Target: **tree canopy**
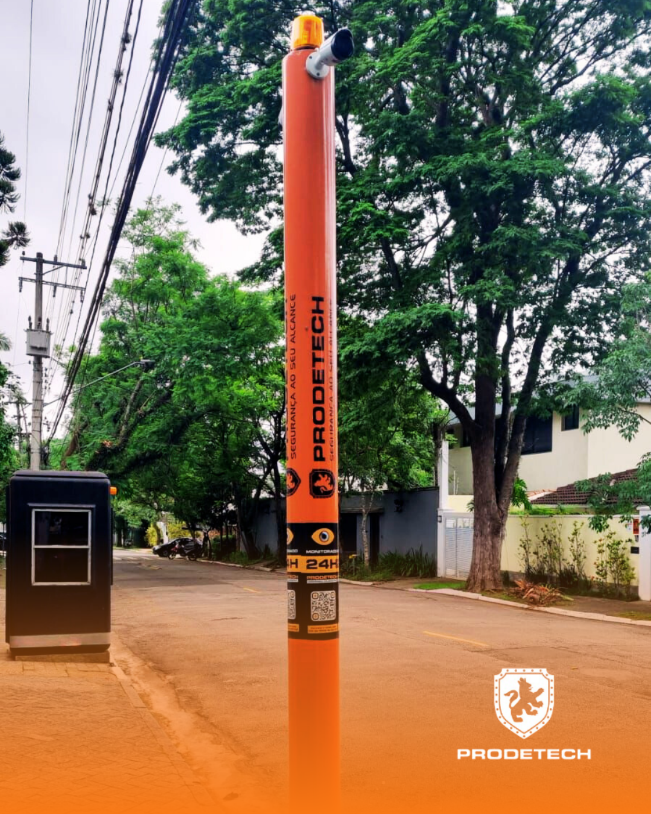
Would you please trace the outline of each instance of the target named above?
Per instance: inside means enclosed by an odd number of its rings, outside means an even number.
[[[218,526],[234,512],[244,546],[250,554],[256,553],[255,522],[261,496],[275,501],[279,554],[282,559],[286,537],[284,521],[285,397],[282,306],[277,290],[252,291],[220,275],[212,277],[193,255],[196,245],[178,219],[179,207],[165,206],[158,200],[133,214],[123,234],[131,249],[129,256],[116,262],[117,274],[105,296],[99,351],[85,358],[76,392],[68,442],[56,453],[63,467],[104,470],[119,487],[118,513],[126,520],[148,521],[164,510],[191,526]],[[441,417],[412,374],[397,368],[360,370],[344,358],[341,399],[342,431],[340,440],[343,476],[351,488],[406,487],[432,484],[434,422]],[[363,321],[347,326],[346,335],[352,336],[368,330]]]
[[[423,0],[345,0],[314,6],[329,32],[346,24],[358,45],[356,56],[336,69],[339,298],[343,311],[366,320],[372,328],[353,344],[361,365],[406,365],[418,376],[422,386],[457,415],[470,440],[474,472],[475,535],[470,588],[498,587],[501,540],[518,467],[526,422],[539,385],[570,370],[588,369],[603,357],[620,321],[619,297],[624,285],[639,280],[648,266],[651,207],[648,191],[651,152],[650,3],[646,0]],[[291,19],[302,10],[297,3],[205,0],[189,29],[173,81],[188,113],[158,140],[176,154],[171,167],[194,192],[209,219],[230,218],[243,230],[272,230],[261,262],[243,272],[246,280],[278,280],[281,268],[280,62],[288,47]],[[501,419],[495,420],[497,402],[502,402]]]
[[[16,429],[6,420],[6,397],[19,397],[7,385],[10,373],[9,369],[0,362],[0,521],[6,522],[5,489],[10,477],[17,465],[17,456],[14,447]],[[11,344],[5,335],[0,332],[0,351],[10,350]]]
[[[16,183],[21,177],[20,169],[16,165],[16,156],[5,147],[4,136],[0,132],[0,213],[13,213],[19,200],[19,196],[16,190]],[[30,240],[24,223],[17,221],[10,221],[0,236],[0,267],[8,262],[10,249],[25,247]]]
[[[646,410],[640,408],[651,402],[651,286],[648,280],[624,288],[621,304],[622,322],[608,353],[594,369],[591,376],[560,383],[553,388],[556,400],[565,408],[576,406],[581,410],[581,426],[584,432],[615,425],[624,439],[633,443],[641,426],[651,423],[651,418]],[[651,453],[642,447],[638,449],[640,458],[635,478],[613,478],[612,473],[603,473],[599,478],[577,483],[577,487],[586,494],[586,502],[595,513],[590,524],[597,528],[603,529],[609,518],[615,515],[630,517],[636,513],[639,505],[651,505]],[[651,518],[645,518],[646,525],[651,527]]]
[[[582,426],[586,433],[596,428],[617,426],[624,439],[631,441],[643,423],[651,423],[649,418],[639,410],[639,403],[651,403],[651,283],[648,279],[643,282],[625,286],[621,302],[621,323],[607,354],[603,357],[591,372],[591,376],[582,378],[570,378],[565,382],[558,382],[553,389],[562,409],[578,406],[582,411]]]
[[[105,298],[100,350],[86,359],[75,401],[70,443],[63,457],[63,465],[106,471],[119,486],[122,496],[154,509],[172,511],[179,519],[196,524],[216,524],[221,509],[232,501],[237,508],[244,544],[252,551],[256,543],[250,535],[251,508],[274,481],[283,448],[281,417],[283,409],[282,349],[279,343],[281,326],[274,294],[245,291],[240,285],[220,276],[212,278],[192,254],[193,242],[178,220],[178,208],[155,204],[134,214],[122,236],[131,244],[131,257],[117,262],[118,274]]]
[[[10,372],[6,366],[0,363],[0,520],[5,521],[5,488],[11,475],[19,462],[14,447],[16,429],[7,421],[5,411],[6,405],[5,396],[11,400],[19,398],[18,391],[7,387]],[[22,174],[16,164],[15,155],[6,148],[3,136],[0,132],[0,213],[13,213],[20,198],[16,190],[16,183]],[[10,221],[0,235],[0,268],[8,263],[10,250],[26,246],[30,240],[25,226],[22,222]],[[0,334],[0,351],[10,350],[11,345],[5,334]]]

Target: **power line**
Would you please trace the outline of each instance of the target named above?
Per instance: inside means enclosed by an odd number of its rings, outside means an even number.
[[[71,186],[74,178],[78,144],[82,126],[89,78],[92,64],[101,10],[101,0],[97,4],[97,0],[88,0],[79,64],[75,102],[68,154],[68,161],[64,183],[64,193],[61,208],[59,232],[57,240],[57,254],[63,249],[64,245]],[[55,346],[59,339],[62,316],[70,306],[70,294],[65,290],[59,300],[57,316],[54,322],[56,329],[54,339]],[[48,300],[46,313],[49,317],[54,310],[54,288]],[[47,379],[51,372],[52,361],[50,361],[46,374],[46,389],[50,389]],[[56,279],[59,280],[59,271],[55,271]],[[67,269],[63,280],[67,283]],[[89,118],[89,128],[92,115],[92,109]],[[106,0],[106,11],[110,0]]]
[[[31,0],[30,11],[29,48],[28,79],[27,109],[26,120],[26,144],[25,167],[24,205],[24,215],[23,220],[26,220],[28,183],[29,135],[30,106],[31,96],[32,51],[33,21],[33,16],[34,0]]]
[[[113,193],[129,144],[133,128],[140,112],[141,105],[148,83],[154,63],[153,58],[143,83],[140,94],[132,119],[131,124],[125,142],[121,157],[115,172],[112,184],[108,194],[108,199],[112,198]]]
[[[84,113],[89,78],[93,57],[102,1],[88,0],[79,65],[72,125],[70,135],[67,166],[64,181],[64,191],[61,208],[60,222],[56,254],[63,250],[71,185],[74,177],[77,151]],[[62,296],[59,301],[59,310],[56,321],[57,329],[60,323],[60,318],[63,308],[67,306]],[[46,313],[49,318],[54,309],[53,296],[48,299]],[[59,272],[55,271],[56,279],[59,280]],[[47,375],[49,375],[51,365],[48,365]],[[55,343],[58,336],[57,330]],[[65,280],[67,283],[67,271]]]
[[[135,188],[160,112],[171,73],[177,60],[181,33],[189,12],[196,0],[171,0],[168,7],[163,35],[157,46],[156,63],[147,95],[131,158],[117,208],[107,248],[93,296],[82,332],[79,345],[70,366],[63,394],[50,437],[55,435],[87,349],[89,339],[96,326],[110,270],[120,236],[128,215]]]
[[[136,107],[134,112],[121,156],[108,195],[108,199],[112,198],[114,189],[129,145],[132,132],[139,115],[141,115],[141,106],[145,92],[155,67],[156,57],[152,55],[148,71],[144,79]],[[160,23],[158,31],[157,40],[159,40],[162,35],[164,27],[164,22]]]
[[[88,0],[86,20],[79,71],[75,107],[69,147],[68,162],[66,172],[58,241],[57,246],[57,255],[63,247],[63,238],[67,213],[70,190],[81,126],[86,95],[88,78],[99,17],[99,9],[96,0],[93,0],[91,9],[91,0]],[[95,29],[92,38],[92,46],[90,33],[91,29]],[[94,16],[97,9],[98,15]]]
[[[106,181],[103,198],[104,203],[107,201],[108,190],[122,119],[123,110],[135,51],[135,46],[137,39],[141,18],[144,0],[140,1],[133,37],[131,41],[131,51],[124,84],[122,97],[109,165],[106,177]],[[94,259],[97,242],[106,205],[103,205],[101,210],[95,234],[95,238],[86,279],[85,289],[88,283],[90,272],[90,268]],[[77,323],[73,336],[73,343],[79,331],[79,327],[82,313],[81,307],[78,313]],[[131,5],[128,10],[127,21],[125,24],[125,31],[128,25],[128,20],[131,15]],[[90,347],[92,348],[95,333],[91,339]],[[87,370],[87,365],[84,372],[84,377]],[[82,388],[85,380],[85,377],[82,381]]]
[[[154,194],[159,178],[161,172],[168,152],[168,147],[166,146],[159,166],[153,187],[150,195],[150,199],[153,198]],[[176,126],[177,122],[183,106],[183,102],[181,99],[172,127]]]
[[[90,103],[82,161],[79,173],[79,179],[72,223],[73,228],[71,232],[68,253],[71,255],[74,226],[76,219],[89,139],[90,130],[92,121],[102,53],[106,28],[109,4],[110,0],[107,0],[98,51],[92,95]],[[61,297],[57,318],[55,322],[58,328],[61,323],[61,317],[70,306],[71,297],[68,293],[65,299]],[[67,202],[66,205],[66,214],[63,224],[63,231],[60,230],[58,245],[63,249],[67,219]],[[46,313],[49,318],[54,310],[54,296],[49,296]],[[71,169],[70,183],[74,177],[76,158],[76,152]],[[92,63],[92,54],[94,50],[94,37],[90,60],[88,64],[88,72]],[[57,281],[59,277],[59,271],[55,272]],[[48,375],[51,369],[48,365]]]
[[[126,79],[124,83],[122,102],[115,137],[111,162],[115,153],[115,146],[120,128],[122,108],[126,96],[135,43],[142,10],[143,0],[141,0],[134,38],[132,41],[128,30],[133,10],[134,0],[129,0],[125,14],[123,27],[106,114],[94,171],[92,188],[89,194],[86,214],[81,232],[78,259],[82,259],[87,250],[90,237],[90,224],[97,211],[96,206],[97,196],[118,90],[123,76],[122,67],[123,57],[129,42],[133,42]],[[62,321],[58,324],[55,340],[55,346],[63,346],[66,341],[75,299],[73,295],[68,295]],[[99,220],[95,233],[91,258],[81,296],[82,301],[88,282],[105,207],[101,207]],[[55,353],[48,369],[48,375],[53,365],[61,355]],[[75,284],[79,282],[82,273],[78,271],[75,275]],[[76,335],[81,315],[80,308],[77,324]],[[107,185],[111,170],[110,165],[107,176]]]
[[[118,117],[118,121],[113,144],[106,181],[104,196],[106,198],[108,191],[109,183],[118,140],[118,136],[122,121],[122,118],[128,83],[130,77],[135,49],[135,45],[139,30],[143,6],[143,0],[140,1],[132,43],[132,48],[126,74],[123,93]]]
[[[125,19],[124,28],[120,43],[111,92],[107,105],[107,112],[100,142],[99,152],[95,164],[94,176],[95,182],[88,198],[87,209],[79,240],[79,248],[77,254],[77,259],[82,260],[85,253],[87,241],[90,236],[88,233],[90,221],[95,211],[95,199],[97,187],[103,164],[104,154],[108,137],[119,79],[121,75],[121,62],[123,53],[126,48],[125,39],[128,33],[128,22],[134,0],[130,0]],[[63,320],[57,320],[57,329],[55,339],[55,346],[65,343],[76,296],[71,292],[62,303]],[[98,76],[109,2],[111,2],[107,0],[96,70],[95,85]],[[85,151],[84,160],[81,168],[77,201],[75,207],[75,218],[77,210],[85,160]],[[91,102],[86,138],[89,137],[92,114],[92,104]],[[79,282],[81,272],[76,272],[74,278],[75,285]],[[65,235],[65,224],[61,246]],[[71,233],[70,248],[72,244],[73,237]],[[92,102],[94,102],[95,92],[93,91]]]
[[[106,28],[109,4],[110,0],[107,0],[103,22],[101,36],[98,51],[92,94],[90,104],[82,161],[79,173],[79,179],[74,212],[72,222],[72,228],[70,237],[68,254],[70,253],[72,246],[74,227],[76,220],[85,164],[90,133],[99,74],[100,70],[102,53]]]

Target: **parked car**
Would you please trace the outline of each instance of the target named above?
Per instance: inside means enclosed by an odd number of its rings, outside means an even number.
[[[190,560],[195,560],[202,556],[203,551],[201,542],[193,538],[179,538],[175,541],[176,545],[173,551],[175,553],[170,554],[170,559],[174,557],[177,554],[182,557],[186,557]]]
[[[176,554],[176,545],[178,540],[176,539],[163,543],[159,544],[153,547],[152,552],[156,555],[162,558],[165,557],[172,559]]]

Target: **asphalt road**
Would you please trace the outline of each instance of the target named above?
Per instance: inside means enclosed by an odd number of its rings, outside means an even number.
[[[403,811],[474,810],[505,812],[603,810],[611,798],[620,805],[640,805],[648,796],[648,766],[651,753],[651,628],[566,618],[449,597],[341,585],[342,784],[346,811]],[[283,576],[208,564],[161,560],[150,554],[127,551],[116,555],[114,595],[114,629],[126,649],[118,659],[134,654],[131,670],[137,673],[136,662],[149,666],[137,676],[144,684],[151,680],[151,702],[191,753],[193,737],[205,746],[206,766],[235,755],[237,767],[268,800],[284,800],[286,769],[286,596]],[[493,706],[493,678],[505,667],[545,667],[555,678],[555,707],[550,723],[526,741],[509,732],[497,719]],[[459,761],[458,748],[510,749],[591,749],[591,760]],[[173,704],[189,714],[184,723],[174,722]],[[242,787],[225,796],[235,810]],[[174,703],[161,690],[174,691]]]

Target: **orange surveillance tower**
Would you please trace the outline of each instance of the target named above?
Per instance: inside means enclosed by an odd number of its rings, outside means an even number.
[[[352,36],[344,28],[324,43],[322,19],[306,13],[293,20],[292,49],[283,61],[284,194],[287,424],[287,528],[290,806],[292,811],[332,812],[339,804],[339,620],[338,587],[339,564],[338,519],[335,165],[334,73],[330,68],[352,54]]]

